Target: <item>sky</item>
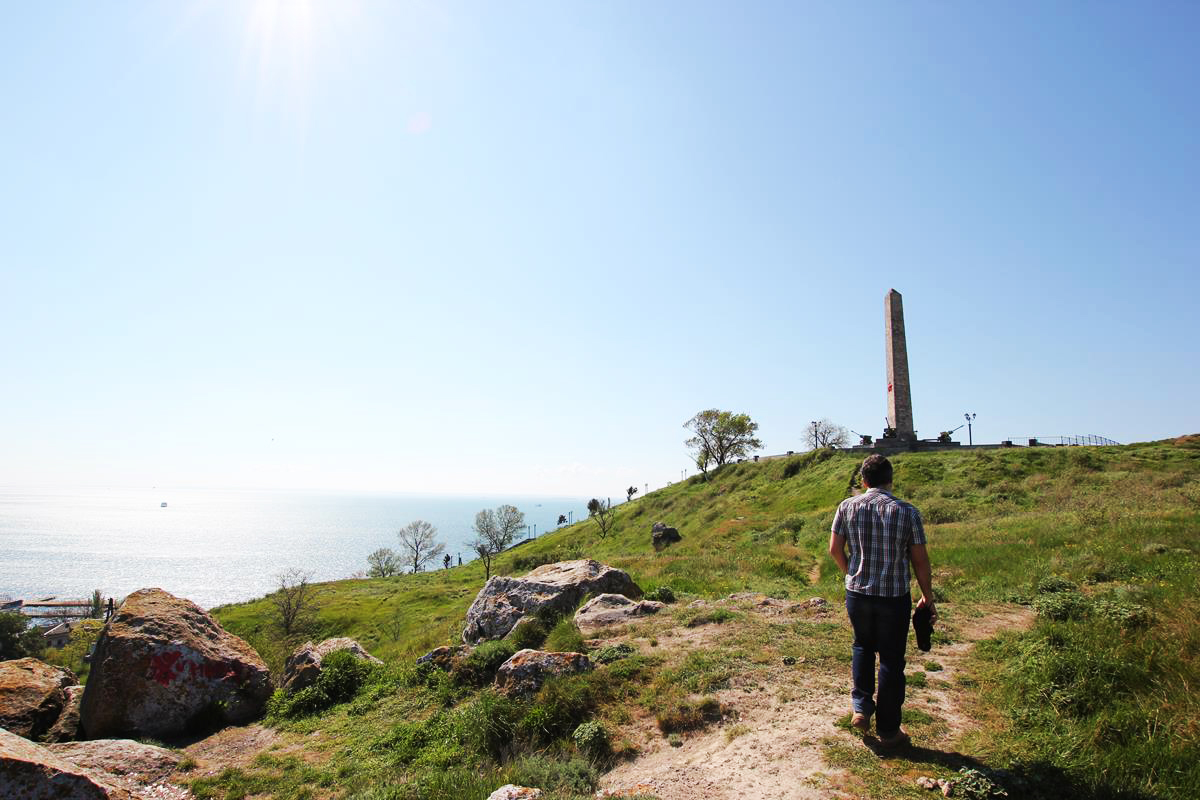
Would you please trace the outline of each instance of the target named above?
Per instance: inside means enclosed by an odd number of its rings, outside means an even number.
[[[1194,3],[440,2],[134,2],[0,3],[0,486],[221,487],[620,497],[628,485],[655,488],[692,472],[683,422],[707,407],[750,414],[768,454],[802,449],[805,426],[821,417],[877,437],[886,417],[883,297],[893,287],[904,296],[915,425],[922,438],[956,426],[972,411],[975,442],[1091,433],[1130,443],[1200,431],[1200,354],[1196,308],[1200,292],[1200,6]]]

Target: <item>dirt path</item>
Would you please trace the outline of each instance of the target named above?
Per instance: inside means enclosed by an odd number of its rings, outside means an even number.
[[[689,800],[700,796],[713,800],[803,800],[844,796],[834,788],[838,773],[825,765],[822,755],[831,740],[862,747],[856,735],[832,724],[848,712],[848,676],[843,668],[804,672],[799,685],[794,681],[798,674],[774,669],[757,691],[727,690],[716,696],[736,712],[736,719],[684,739],[680,746],[674,747],[646,721],[643,749],[636,759],[617,766],[601,779],[602,790],[618,793],[640,790],[666,800]],[[943,669],[927,674],[928,686],[910,691],[906,708],[920,708],[945,723],[935,736],[940,742],[958,738],[972,723],[960,709],[960,692],[955,679],[963,660],[976,642],[990,637],[1003,628],[1027,627],[1031,620],[1030,610],[1006,608],[988,610],[982,617],[960,619],[956,624],[958,641],[935,649],[929,657],[910,655],[910,674],[923,668],[926,662],[936,662]],[[845,615],[830,614],[841,623]]]

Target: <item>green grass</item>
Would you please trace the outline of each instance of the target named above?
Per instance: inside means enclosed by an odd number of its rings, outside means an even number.
[[[826,760],[846,768],[858,791],[881,797],[918,796],[910,781],[914,769],[949,778],[960,768],[1008,769],[1018,797],[1186,798],[1200,785],[1200,614],[1195,607],[1200,569],[1200,445],[1192,439],[1116,447],[1018,449],[897,455],[895,493],[916,503],[926,516],[936,587],[960,625],[970,625],[971,608],[1007,603],[1033,604],[1040,621],[1027,633],[1008,631],[978,648],[969,669],[955,678],[981,720],[953,754],[926,752],[881,759],[831,743]],[[465,788],[459,796],[476,797],[534,755],[559,765],[579,757],[570,741],[572,723],[599,716],[618,739],[632,710],[652,715],[735,685],[788,655],[809,668],[844,669],[849,656],[841,625],[820,619],[765,626],[725,609],[686,609],[688,602],[746,591],[803,599],[815,595],[840,603],[840,577],[825,553],[833,510],[847,494],[859,459],[823,450],[784,460],[726,466],[707,481],[695,477],[618,507],[616,523],[606,538],[587,520],[543,537],[497,558],[494,573],[520,574],[541,563],[587,556],[626,570],[644,587],[669,587],[680,601],[659,625],[720,626],[720,644],[677,653],[655,648],[614,661],[593,674],[559,683],[509,721],[518,733],[512,751],[494,750],[452,733],[463,719],[479,726],[486,691],[442,683],[399,685],[390,693],[367,687],[353,700],[319,716],[285,723],[296,731],[320,729],[328,748],[317,762],[259,764],[200,785],[201,796],[230,797],[259,793],[263,774],[275,779],[274,797],[451,797],[431,765],[442,764]],[[383,660],[399,665],[436,646],[457,641],[465,611],[483,582],[482,566],[471,564],[449,570],[385,579],[351,580],[325,584],[312,636],[352,635]],[[266,599],[213,610],[224,626],[248,639],[276,669],[290,647],[275,635]],[[401,725],[433,726],[438,731],[410,762],[371,748]],[[656,554],[649,529],[658,520],[678,528],[684,540]],[[583,645],[568,622],[544,632],[563,648]],[[946,726],[917,714],[908,723],[932,736]],[[554,796],[578,791],[563,777]]]

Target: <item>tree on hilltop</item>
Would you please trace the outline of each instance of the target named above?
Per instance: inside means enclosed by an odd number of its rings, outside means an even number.
[[[634,494],[638,493],[638,489],[634,486],[627,487],[627,502],[631,501]]]
[[[399,556],[389,548],[379,548],[367,557],[369,568],[368,573],[369,577],[391,577],[399,574],[402,568]]]
[[[444,545],[436,540],[437,528],[428,522],[423,520],[415,520],[397,532],[401,547],[401,556],[405,564],[411,567],[413,573],[421,571],[425,565],[443,553]]]
[[[805,437],[806,443],[810,449],[820,449],[828,447],[845,447],[849,442],[849,432],[845,427],[838,425],[826,418],[811,422],[806,430]]]
[[[473,528],[477,537],[469,544],[485,565],[485,581],[490,579],[492,562],[494,557],[511,545],[517,533],[524,525],[524,514],[512,505],[502,505],[493,510],[485,509],[477,513]]]
[[[709,467],[718,468],[739,458],[747,457],[750,452],[763,448],[762,442],[754,435],[759,426],[746,415],[715,409],[708,409],[698,413],[684,424],[685,428],[692,431],[694,435],[684,443],[693,450],[693,455],[696,465],[706,477]]]
[[[596,498],[592,498],[587,504],[587,508],[589,515],[597,524],[600,529],[600,535],[602,539],[606,536],[615,521],[616,509],[612,507],[611,501],[607,500],[602,501]]]
[[[289,637],[308,627],[315,619],[317,608],[316,604],[318,593],[316,588],[311,582],[312,574],[298,568],[291,568],[276,575],[278,589],[269,598],[276,611],[276,620],[285,637]]]

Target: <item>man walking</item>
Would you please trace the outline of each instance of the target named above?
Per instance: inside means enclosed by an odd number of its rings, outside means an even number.
[[[875,453],[863,460],[861,475],[866,492],[841,502],[832,524],[829,553],[845,575],[846,607],[854,632],[852,656],[852,727],[869,733],[872,715],[876,716],[876,731],[882,744],[889,747],[907,744],[910,736],[901,729],[901,711],[905,688],[905,654],[912,603],[910,591],[910,560],[922,594],[917,608],[927,607],[933,621],[937,617],[933,599],[930,566],[921,516],[915,507],[891,496],[893,469],[888,459]],[[875,660],[878,653],[878,693],[876,697]]]

